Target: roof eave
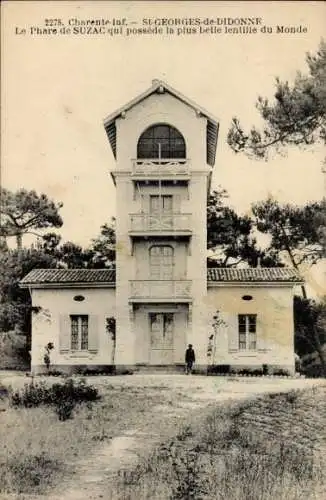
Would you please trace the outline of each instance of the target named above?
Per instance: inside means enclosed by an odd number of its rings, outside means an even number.
[[[247,287],[254,286],[261,287],[265,286],[274,287],[282,286],[287,287],[291,287],[303,285],[305,283],[302,281],[293,281],[289,280],[279,281],[235,281],[225,280],[221,281],[217,281],[207,280],[207,286],[210,287],[236,286],[242,286]]]
[[[99,282],[95,283],[89,282],[51,282],[53,283],[45,282],[32,282],[30,283],[19,283],[20,288],[30,289],[32,288],[36,289],[53,288],[115,288],[115,282]]]
[[[193,101],[185,96],[181,93],[163,81],[159,80],[144,92],[140,94],[130,101],[125,104],[109,115],[105,119],[104,117],[103,123],[105,128],[118,118],[120,117],[122,113],[130,109],[154,93],[158,91],[161,86],[169,93],[189,106],[195,110],[198,114],[203,116],[213,123],[218,127],[219,125],[219,119],[211,114],[207,110],[202,107],[198,105]]]

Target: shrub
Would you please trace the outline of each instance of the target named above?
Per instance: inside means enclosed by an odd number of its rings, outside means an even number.
[[[264,372],[262,368],[239,368],[233,367],[231,370],[231,374],[241,375],[246,376],[261,376],[265,373]]]
[[[231,370],[230,365],[213,365],[208,368],[208,374],[229,374]]]
[[[26,493],[34,491],[41,484],[45,485],[49,484],[54,473],[56,473],[60,466],[59,461],[53,459],[48,456],[46,452],[42,452],[27,456],[23,454],[12,457],[6,463],[6,467],[1,469],[0,480],[2,492],[9,491],[14,491],[18,493]]]
[[[116,370],[114,365],[103,365],[105,366],[97,367],[83,367],[81,366],[77,367],[74,373],[86,376],[107,375],[114,375],[116,374]]]
[[[63,383],[56,383],[51,386],[47,386],[45,382],[35,383],[33,381],[25,385],[22,390],[14,391],[11,388],[9,395],[11,407],[20,407],[31,408],[43,405],[53,405],[60,420],[64,420],[71,418],[73,410],[78,403],[96,401],[99,397],[98,390],[94,386],[88,385],[84,380],[80,380],[76,383],[73,379],[68,379]]]
[[[289,372],[287,370],[280,368],[275,368],[272,370],[272,374],[276,376],[289,376]]]

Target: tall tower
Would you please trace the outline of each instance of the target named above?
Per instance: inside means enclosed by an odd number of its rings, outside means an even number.
[[[117,244],[116,267],[116,364],[123,367],[146,366],[176,366],[184,363],[184,352],[188,343],[193,344],[196,352],[196,364],[205,368],[207,348],[207,321],[206,304],[207,286],[206,253],[206,206],[212,171],[214,165],[218,131],[218,122],[204,110],[162,81],[154,80],[150,88],[105,119],[104,124],[116,162],[116,168],[111,174],[117,189],[116,218],[116,240]]]

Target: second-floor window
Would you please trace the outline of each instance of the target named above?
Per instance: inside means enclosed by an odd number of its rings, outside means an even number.
[[[161,214],[171,214],[173,210],[173,199],[172,195],[161,195],[163,196],[155,195],[150,195],[150,212],[152,215]]]
[[[169,280],[173,279],[173,274],[174,254],[172,246],[165,246],[152,246],[150,249],[150,279],[157,280]]]
[[[137,159],[177,159],[179,158],[186,159],[186,148],[185,141],[181,133],[175,128],[169,125],[163,124],[159,124],[150,127],[143,132],[139,139],[137,147]]]

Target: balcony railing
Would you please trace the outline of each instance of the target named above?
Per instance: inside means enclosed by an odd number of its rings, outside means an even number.
[[[191,301],[192,282],[188,280],[132,280],[130,283],[130,300],[164,300],[169,301],[182,300]]]
[[[132,175],[135,177],[152,178],[156,177],[167,178],[189,178],[189,160],[185,159],[133,159],[132,162]]]
[[[173,214],[158,214],[154,215],[150,214],[130,214],[130,233],[140,233],[144,232],[155,233],[159,232],[163,233],[168,233],[191,234],[191,214],[171,213]]]

